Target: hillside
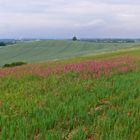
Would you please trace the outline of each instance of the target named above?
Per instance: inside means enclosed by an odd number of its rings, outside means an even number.
[[[135,47],[136,44],[132,43],[102,43],[84,42],[80,42],[62,41],[35,41],[31,42],[20,42],[16,44],[12,45],[4,46],[5,47],[0,47],[0,66],[4,65],[4,64],[13,62],[18,61],[25,61],[29,63],[32,62],[38,62],[42,61],[59,59],[68,58],[84,55],[94,54],[117,50],[126,48]]]
[[[140,135],[139,131],[140,115],[140,85],[139,87],[140,79],[139,77],[140,73],[140,49],[134,50],[131,49],[126,51],[95,56],[82,57],[54,62],[46,62],[37,64],[30,64],[19,67],[0,69],[0,139],[5,140],[9,139],[22,140],[28,139],[41,140],[47,139],[48,140],[126,140],[130,139],[134,140],[139,139]]]

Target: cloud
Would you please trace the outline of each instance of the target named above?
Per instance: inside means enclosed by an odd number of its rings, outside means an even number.
[[[75,1],[73,0],[69,1],[63,0],[20,0],[1,0],[0,3],[0,36],[3,37],[10,38],[22,36],[25,37],[59,38],[67,38],[72,36],[70,35],[76,34],[80,37],[134,37],[140,35],[140,5],[140,1],[136,0],[79,0]]]

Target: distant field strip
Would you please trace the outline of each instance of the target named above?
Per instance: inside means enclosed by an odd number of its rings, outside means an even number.
[[[59,59],[70,58],[78,56],[92,54],[96,54],[100,53],[113,51],[122,49],[136,47],[140,47],[138,44],[134,43],[98,43],[86,42],[82,42],[62,41],[35,41],[33,42],[21,42],[14,45],[5,46],[0,48],[0,66],[1,66],[6,63],[9,63],[17,61],[25,61],[30,63],[33,62],[38,62],[42,61]]]

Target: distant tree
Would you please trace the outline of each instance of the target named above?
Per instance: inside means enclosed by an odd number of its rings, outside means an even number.
[[[3,68],[11,67],[14,67],[24,65],[28,63],[24,62],[18,61],[20,62],[14,62],[9,64],[5,64],[4,63]]]
[[[77,37],[75,35],[72,40],[75,41],[77,41]]]
[[[6,44],[4,42],[0,42],[0,46],[5,46]]]

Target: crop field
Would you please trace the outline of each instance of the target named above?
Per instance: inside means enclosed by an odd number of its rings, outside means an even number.
[[[137,43],[100,43],[86,42],[78,41],[74,42],[70,41],[53,41],[55,40],[49,41],[42,41],[18,42],[17,44],[4,46],[5,47],[0,47],[0,66],[1,66],[7,63],[11,63],[17,61],[24,61],[28,63],[35,62],[37,62],[49,60],[54,60],[59,59],[70,58],[85,55],[91,55],[101,53],[114,51],[127,48],[136,47],[137,47]]]
[[[51,62],[45,62],[33,64],[28,64],[20,67],[4,68],[0,68],[0,139],[5,140],[9,139],[10,140],[138,140],[140,137],[140,65],[140,49],[130,50],[122,52],[111,53],[106,55],[93,56],[89,56]],[[79,49],[79,47],[75,45],[76,48]],[[39,47],[34,47],[38,50]],[[15,45],[16,50],[18,50]]]

